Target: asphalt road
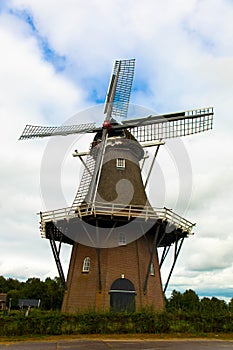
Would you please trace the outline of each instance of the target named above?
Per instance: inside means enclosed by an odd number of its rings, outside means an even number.
[[[97,341],[83,340],[68,340],[70,341],[60,340],[62,341],[40,342],[21,342],[9,344],[0,344],[0,350],[110,350],[164,350],[168,349],[173,350],[228,350],[233,350],[233,342],[219,341],[204,341],[200,340],[190,341],[184,340],[186,341],[163,341],[165,340],[160,341],[156,340],[157,341],[131,341],[115,341],[101,340]]]

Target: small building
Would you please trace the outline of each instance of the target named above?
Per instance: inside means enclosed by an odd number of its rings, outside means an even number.
[[[41,300],[39,299],[19,299],[18,302],[18,307],[21,309],[35,308],[39,308],[41,303]]]
[[[0,293],[0,310],[5,310],[6,306],[7,293],[6,295],[6,293]]]

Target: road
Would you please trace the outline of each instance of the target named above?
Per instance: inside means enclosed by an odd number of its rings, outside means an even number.
[[[0,350],[110,350],[167,350],[165,349],[173,350],[228,350],[233,350],[233,341],[210,341],[200,340],[164,341],[166,340],[158,341],[160,340],[153,341],[149,340],[147,341],[141,340],[135,341],[129,340],[131,341],[95,340],[97,341],[89,340],[59,340],[61,341],[37,342],[39,341],[31,342],[22,342],[3,344],[0,343]]]

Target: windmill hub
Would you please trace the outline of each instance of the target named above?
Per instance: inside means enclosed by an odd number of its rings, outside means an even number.
[[[111,122],[109,120],[105,120],[103,124],[103,128],[108,129],[106,130],[111,130],[112,128]]]

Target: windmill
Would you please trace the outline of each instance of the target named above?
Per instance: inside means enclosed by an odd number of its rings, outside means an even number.
[[[49,240],[61,280],[65,290],[62,308],[63,312],[73,312],[90,309],[134,310],[151,305],[157,310],[164,308],[164,294],[166,290],[184,240],[192,233],[194,224],[170,210],[166,208],[152,208],[145,190],[160,146],[164,144],[165,139],[185,136],[206,131],[212,128],[213,116],[213,108],[211,107],[160,115],[151,115],[141,118],[126,120],[135,66],[135,59],[115,61],[106,98],[104,110],[105,117],[102,127],[97,127],[94,123],[53,127],[48,127],[27,125],[21,135],[20,140],[61,135],[94,133],[94,138],[88,151],[80,153],[76,150],[73,155],[80,158],[84,166],[82,178],[71,207],[40,213],[41,235]],[[62,243],[72,244],[72,251],[67,280],[64,275],[60,254]],[[174,256],[167,279],[162,289],[161,268],[171,247],[174,249]],[[146,158],[144,150],[147,147],[154,147],[154,156],[146,178],[143,182],[141,171]],[[161,249],[161,256],[159,261],[157,249]]]

